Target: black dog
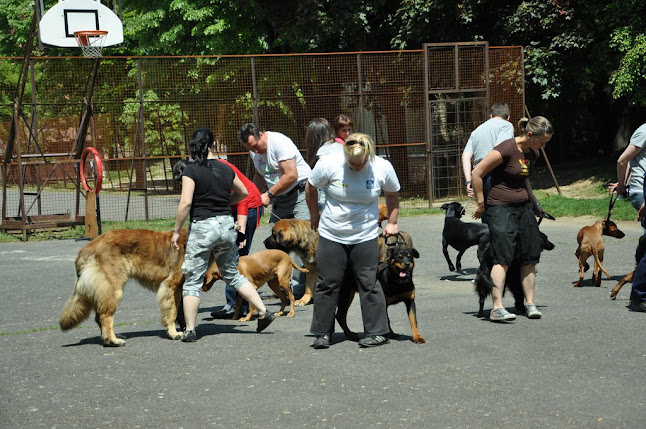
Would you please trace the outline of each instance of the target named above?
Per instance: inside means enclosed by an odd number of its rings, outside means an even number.
[[[442,249],[450,271],[461,270],[461,259],[466,250],[473,245],[478,245],[478,251],[479,253],[487,247],[489,242],[489,227],[485,224],[474,222],[464,222],[459,219],[465,214],[464,206],[457,202],[443,204],[441,208],[446,211],[444,227],[442,235]],[[447,248],[449,245],[459,252],[456,259],[456,266],[453,265],[450,259]]]
[[[493,282],[491,278],[491,271],[493,264],[493,253],[488,245],[486,250],[479,255],[480,261],[480,266],[477,271],[476,277],[474,282],[475,290],[479,297],[479,310],[476,317],[484,317],[483,310],[485,300],[491,293],[493,286]],[[515,308],[522,313],[525,313],[524,302],[525,297],[520,279],[520,264],[515,260],[508,269],[505,282],[505,290],[510,290],[515,300]],[[540,232],[542,250],[550,250],[554,249],[555,245],[549,241],[548,237],[544,233]]]
[[[419,258],[419,253],[415,248],[398,247],[393,249],[386,261],[379,266],[377,278],[385,294],[387,306],[403,302],[405,303],[412,331],[412,341],[418,344],[425,343],[425,339],[421,336],[417,324],[415,301],[415,290],[412,278],[414,266],[414,258]],[[344,279],[344,287],[339,298],[336,318],[347,338],[353,341],[358,341],[358,336],[347,327],[347,313],[357,290],[356,284],[351,274]],[[397,335],[393,332],[389,322],[390,337],[394,339]]]

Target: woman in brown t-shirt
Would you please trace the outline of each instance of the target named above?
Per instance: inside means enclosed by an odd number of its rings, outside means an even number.
[[[535,275],[535,266],[540,257],[540,236],[536,219],[530,203],[530,192],[527,188],[528,178],[532,173],[535,161],[539,157],[538,149],[543,148],[553,135],[553,127],[547,119],[539,115],[530,120],[523,118],[517,123],[522,135],[498,144],[475,168],[472,173],[472,184],[476,196],[477,208],[473,215],[476,219],[481,217],[485,210],[483,188],[483,177],[491,172],[492,186],[487,199],[487,215],[490,234],[490,245],[493,256],[493,266],[490,274],[494,285],[492,292],[493,307],[490,314],[490,321],[503,321],[514,320],[516,316],[505,309],[502,303],[502,298],[507,270],[516,259],[521,266],[521,281],[526,300],[525,308],[527,317],[539,319],[542,315],[534,303]]]

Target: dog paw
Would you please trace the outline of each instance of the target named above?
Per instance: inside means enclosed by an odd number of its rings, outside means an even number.
[[[103,346],[106,347],[120,347],[125,346],[125,340],[116,338],[114,338],[114,339],[106,341],[104,341]]]
[[[302,306],[306,306],[310,301],[310,299],[308,297],[307,299],[303,298],[302,299],[295,301],[294,305],[297,306],[301,307]]]
[[[451,272],[455,271],[455,267],[451,265],[449,267],[449,271]]]
[[[170,340],[178,340],[182,338],[183,334],[179,332],[176,331],[172,332],[169,331],[167,334]]]
[[[422,344],[426,343],[426,341],[425,339],[421,337],[416,337],[418,338],[413,338],[412,342],[413,341],[416,344]]]
[[[293,312],[289,312],[286,317],[289,318],[293,318],[295,315],[295,313]]]

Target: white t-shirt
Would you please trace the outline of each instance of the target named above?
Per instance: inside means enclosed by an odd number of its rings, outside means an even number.
[[[290,138],[279,132],[271,132],[267,131],[267,151],[263,154],[258,154],[250,151],[250,156],[256,169],[264,178],[268,187],[275,185],[284,173],[280,166],[280,161],[284,161],[290,159],[295,159],[298,173],[298,179],[292,186],[281,194],[288,192],[300,182],[308,178],[310,174],[311,170],[309,166],[305,161],[297,147]]]
[[[343,145],[335,141],[331,141],[324,144],[318,149],[316,154],[317,158],[335,153],[343,152]]]
[[[510,139],[514,137],[513,125],[509,122],[499,117],[493,117],[483,123],[472,132],[463,152],[473,153],[473,166],[480,162],[497,144]]]
[[[646,171],[646,151],[644,147],[646,143],[646,123],[640,126],[632,135],[629,144],[639,147],[641,149],[634,158],[630,160],[631,175],[629,181],[629,194],[639,194],[643,193],[644,175]]]
[[[335,153],[318,160],[308,180],[311,186],[325,189],[326,195],[325,207],[321,214],[319,225],[319,232],[320,236],[332,241],[344,244],[356,244],[376,238],[379,234],[378,215],[378,198],[382,191],[391,192],[399,192],[400,184],[392,164],[383,158],[376,156],[374,162],[369,162],[359,171],[351,170],[347,164],[343,153]]]

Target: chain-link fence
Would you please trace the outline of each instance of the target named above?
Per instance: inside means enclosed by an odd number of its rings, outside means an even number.
[[[261,129],[281,132],[291,137],[304,154],[306,128],[311,119],[322,116],[332,122],[339,113],[353,118],[354,130],[372,135],[378,147],[378,153],[392,161],[402,184],[402,206],[427,207],[436,197],[463,196],[459,157],[471,130],[487,118],[489,105],[500,100],[510,104],[514,123],[523,113],[523,50],[519,47],[487,47],[489,63],[485,72],[464,56],[457,68],[448,65],[453,59],[426,58],[424,50],[350,53],[288,55],[174,57],[106,57],[101,60],[94,86],[89,84],[94,61],[77,57],[34,57],[28,73],[12,154],[4,154],[13,115],[14,99],[23,58],[0,58],[3,75],[0,79],[0,149],[6,165],[3,211],[8,216],[31,215],[84,212],[83,196],[77,203],[79,185],[74,150],[84,99],[92,87],[92,123],[84,143],[97,149],[103,160],[103,187],[100,193],[102,220],[173,218],[180,188],[172,180],[172,165],[187,154],[186,145],[195,128],[208,127],[219,137],[219,153],[252,178],[248,155],[237,141],[237,131],[244,122],[256,122]],[[473,97],[466,86],[448,95],[441,90],[442,82],[452,82],[459,75],[462,83],[473,69],[478,83],[486,86],[486,96]],[[426,86],[431,83],[441,89],[429,94]],[[20,189],[24,194],[24,208],[20,207]],[[17,156],[23,171],[19,175]]]

